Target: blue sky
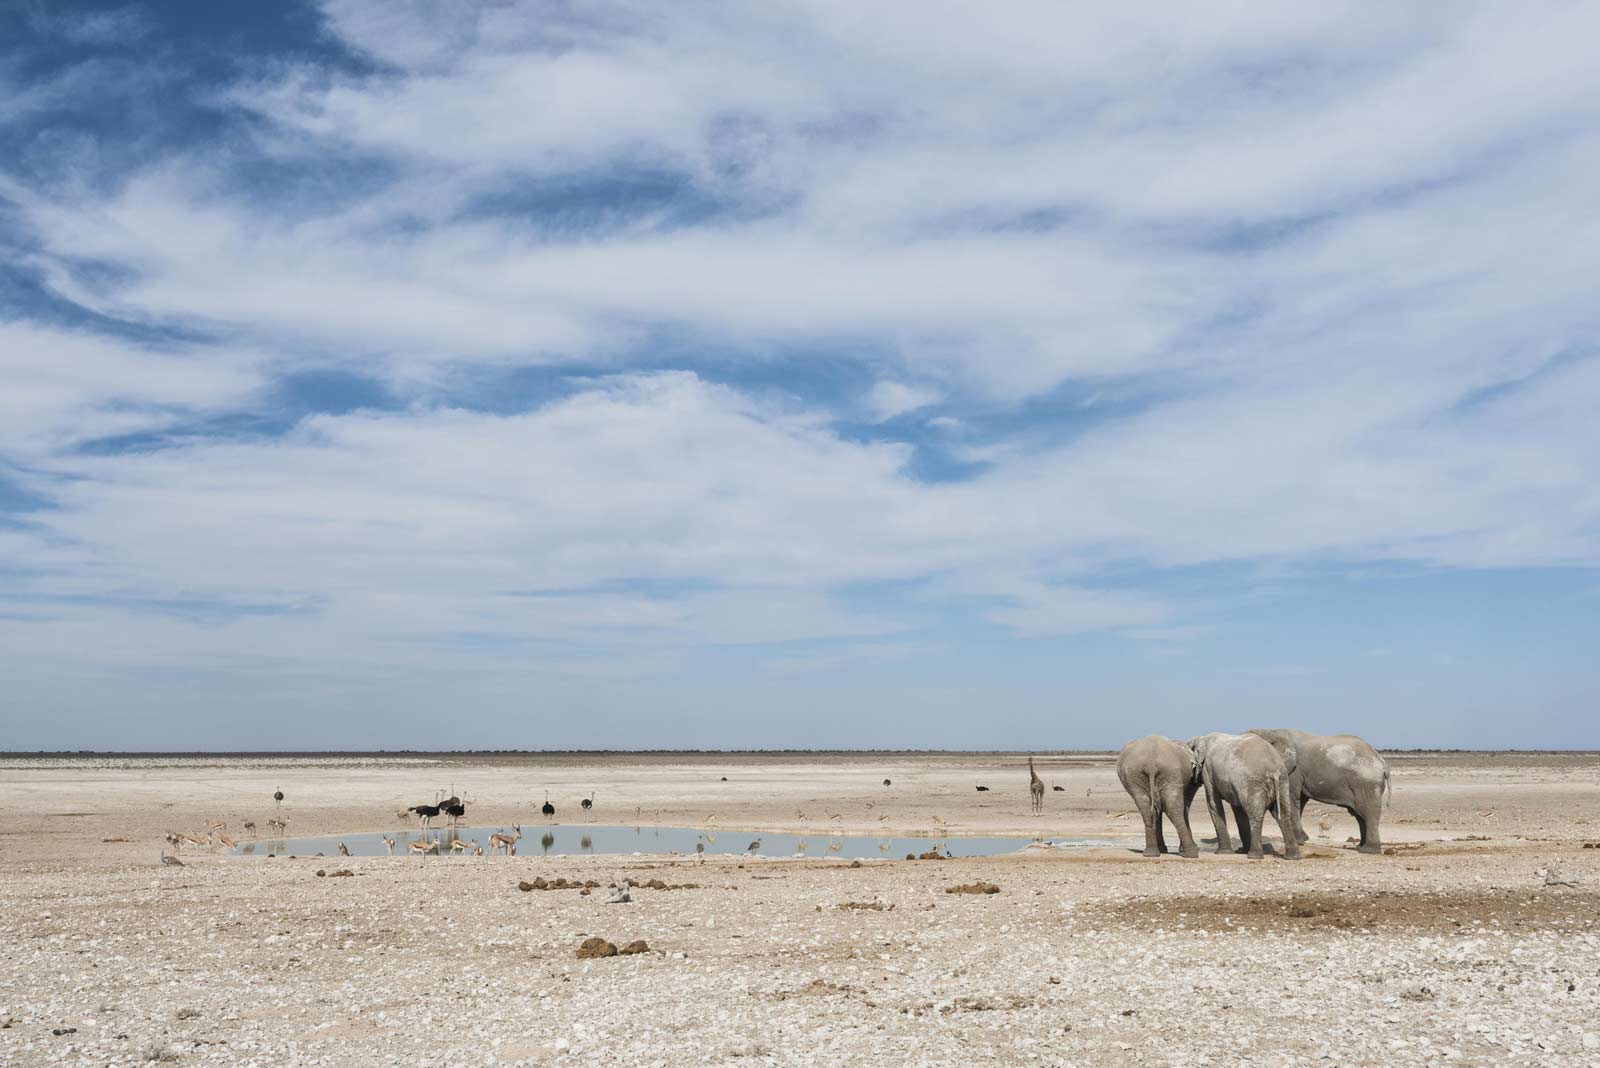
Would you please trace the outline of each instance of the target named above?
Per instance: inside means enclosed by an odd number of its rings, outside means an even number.
[[[9,4],[0,11],[0,720],[6,748],[804,746],[1074,748],[1264,724],[1355,730],[1384,745],[1595,747],[1600,696],[1600,185],[1599,10],[1582,4],[1382,10],[1369,5],[1111,12],[1008,5],[724,6],[360,3]]]

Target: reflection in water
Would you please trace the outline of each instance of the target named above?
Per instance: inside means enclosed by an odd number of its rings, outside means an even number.
[[[575,826],[555,824],[545,828],[538,841],[544,855],[612,854],[618,853],[743,855],[748,853],[779,857],[805,855],[810,848],[808,835],[764,834],[756,838],[695,828],[583,825]],[[826,854],[848,859],[926,853],[933,845],[956,856],[996,855],[1023,849],[1029,839],[1002,837],[951,837],[942,832],[937,838],[830,835],[826,840]],[[353,856],[388,856],[389,850],[381,833],[314,838],[259,840],[241,845],[232,852],[239,855],[259,855],[269,852],[281,855],[333,855],[343,840]],[[480,845],[488,855],[488,838],[497,828],[460,828],[394,832],[394,856],[405,856],[412,842],[435,842],[441,856],[474,854]],[[1083,845],[1107,845],[1104,841],[1084,841]]]

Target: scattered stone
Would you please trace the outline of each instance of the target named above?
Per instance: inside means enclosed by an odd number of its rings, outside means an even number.
[[[199,1018],[202,1014],[200,1010],[192,1008],[187,1007],[176,1010],[175,1018],[179,1020],[185,1020]]]
[[[852,868],[858,868],[862,867],[861,861],[858,859],[854,859],[849,866]]]
[[[68,1027],[64,1028],[51,1029],[54,1036],[60,1036],[74,1034],[77,1032],[77,1028],[73,1027]]]
[[[579,947],[576,954],[577,959],[591,959],[611,957],[619,954],[618,947],[597,935],[586,939]]]
[[[996,884],[979,881],[969,884],[960,884],[955,886],[947,887],[945,891],[948,894],[973,894],[992,895],[1000,893],[1000,887]]]
[[[619,951],[620,955],[635,955],[649,952],[649,945],[643,940],[634,940],[626,945]]]
[[[146,1062],[156,1062],[169,1063],[178,1061],[178,1053],[164,1046],[157,1044],[152,1044],[144,1049],[140,1055],[142,1060]]]
[[[631,901],[631,896],[626,886],[614,884],[610,889],[610,892],[605,900],[606,904],[627,903]]]
[[[880,902],[863,902],[847,901],[835,907],[840,909],[851,910],[880,911],[892,911],[895,905],[886,905]]]

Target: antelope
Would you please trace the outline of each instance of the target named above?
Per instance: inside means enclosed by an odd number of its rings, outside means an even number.
[[[515,834],[509,835],[499,832],[492,834],[488,840],[489,850],[492,854],[498,848],[505,848],[508,856],[512,854],[516,843],[522,835],[521,825],[514,825]]]
[[[383,840],[387,848],[389,854],[393,856],[395,845],[395,838],[388,836],[383,836]]]
[[[179,832],[176,836],[176,844],[180,849],[186,845],[190,845],[196,848],[204,848],[209,847],[211,843],[209,838],[196,835]]]
[[[243,829],[247,835],[254,836],[256,832],[256,823],[252,820],[245,820],[242,825]]]
[[[469,847],[467,840],[456,838],[450,842],[450,850],[454,853],[465,852]]]
[[[408,851],[410,853],[424,856],[429,853],[437,854],[439,850],[438,842],[434,840],[425,841],[414,841],[409,844]]]
[[[222,832],[226,830],[226,820],[209,820],[206,825],[209,832]]]
[[[237,842],[223,833],[219,832],[215,836],[218,843],[229,848],[233,848],[237,846]]]

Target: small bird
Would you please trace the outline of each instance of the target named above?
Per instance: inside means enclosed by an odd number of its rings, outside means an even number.
[[[705,842],[701,841],[696,843],[695,850],[696,851],[699,863],[703,864],[704,860],[705,846]]]
[[[341,841],[338,845],[338,851],[339,855],[347,857],[351,855],[346,844]]]
[[[751,842],[747,848],[747,852],[757,852],[761,845],[761,841],[758,839]]]
[[[161,853],[161,864],[165,866],[184,866],[184,863],[176,856],[167,854],[164,850]]]

